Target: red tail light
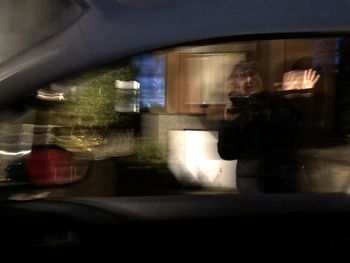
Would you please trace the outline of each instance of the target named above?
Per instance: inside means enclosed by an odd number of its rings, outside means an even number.
[[[25,160],[25,165],[30,183],[36,185],[57,185],[71,183],[79,180],[83,178],[87,169],[87,164],[83,165],[78,163],[74,161],[71,153],[63,149],[57,148],[50,149],[46,148],[41,149],[33,149],[29,156]]]

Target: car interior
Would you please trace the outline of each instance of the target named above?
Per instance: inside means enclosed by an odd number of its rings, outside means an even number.
[[[66,260],[179,262],[187,260],[247,262],[266,260],[289,262],[308,260],[338,261],[347,258],[350,242],[347,224],[350,214],[350,164],[349,157],[350,113],[350,66],[350,42],[347,16],[350,6],[344,1],[328,3],[321,9],[312,1],[308,3],[281,1],[272,12],[269,3],[251,2],[259,9],[250,9],[246,2],[218,0],[214,7],[212,1],[150,1],[36,0],[29,3],[18,0],[4,0],[0,5],[0,36],[3,40],[0,51],[0,220],[2,227],[0,242],[4,259],[61,262]],[[252,25],[250,11],[256,15],[256,21]]]

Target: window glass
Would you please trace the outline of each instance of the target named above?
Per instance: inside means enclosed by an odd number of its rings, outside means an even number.
[[[348,37],[331,38],[308,38],[231,42],[193,46],[186,46],[142,54],[103,68],[88,71],[38,89],[35,95],[1,112],[0,119],[0,143],[1,185],[8,186],[2,193],[12,193],[20,189],[34,193],[46,191],[50,196],[97,196],[220,193],[347,192],[350,184],[349,138],[350,130],[349,52],[350,42]]]
[[[165,60],[166,56],[162,54],[154,55],[156,54],[144,54],[142,55],[133,57],[132,60],[133,64],[138,68],[138,71],[135,78],[137,82],[139,82],[142,87],[142,92],[140,95],[140,107],[144,108],[148,108],[157,106],[164,107],[165,105]]]

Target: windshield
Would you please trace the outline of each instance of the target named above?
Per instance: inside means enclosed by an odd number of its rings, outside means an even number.
[[[141,54],[105,67],[88,71],[37,89],[36,94],[1,112],[0,140],[1,186],[7,186],[2,193],[11,194],[22,191],[47,192],[49,196],[96,196],[186,194],[209,193],[285,193],[308,192],[347,192],[350,185],[349,137],[350,131],[350,68],[349,37],[330,38],[307,38],[230,42],[185,46]]]

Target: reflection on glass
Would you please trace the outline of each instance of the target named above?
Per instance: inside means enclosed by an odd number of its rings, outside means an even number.
[[[350,41],[345,37],[334,38],[284,39],[222,43],[174,48],[140,55],[107,67],[88,71],[39,89],[34,97],[24,100],[1,113],[0,140],[1,177],[2,184],[20,182],[29,184],[27,190],[33,184],[67,184],[64,188],[49,188],[50,196],[85,195],[97,196],[212,193],[322,192],[349,192],[350,181],[349,140],[350,129],[349,54]],[[30,168],[40,159],[45,170]]]

